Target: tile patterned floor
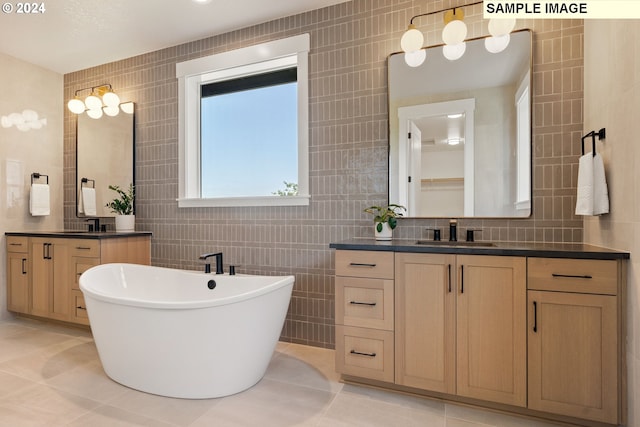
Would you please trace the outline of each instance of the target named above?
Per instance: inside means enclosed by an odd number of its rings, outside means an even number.
[[[415,397],[341,383],[334,369],[334,351],[280,342],[265,376],[255,387],[236,395],[218,399],[196,400],[171,399],[135,391],[112,381],[104,374],[92,339],[89,332],[23,319],[0,322],[0,426],[14,427],[31,426],[193,426],[315,426],[319,427],[366,426],[476,427],[480,426],[543,427],[552,425],[524,418],[516,417]]]

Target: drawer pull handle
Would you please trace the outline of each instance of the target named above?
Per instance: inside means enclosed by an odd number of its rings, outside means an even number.
[[[350,304],[355,305],[360,305],[369,306],[371,307],[376,306],[377,303],[375,302],[371,303],[363,302],[354,301],[350,301]]]
[[[79,250],[90,250],[91,248],[92,247],[88,247],[76,246],[76,249]]]
[[[376,265],[375,263],[358,263],[352,262],[351,261],[350,266],[357,267],[368,267],[372,268],[377,266]]]
[[[85,310],[86,312],[86,308],[81,306],[77,306],[76,309]]]
[[[592,279],[592,276],[590,275],[570,275],[564,274],[552,273],[552,277],[571,278],[591,279]]]
[[[23,258],[22,257],[21,264],[22,269],[21,273],[24,275],[28,274],[27,273],[26,267],[27,259]]]
[[[358,355],[370,357],[376,357],[376,353],[369,353],[359,352],[355,350],[351,350],[350,353],[354,355]]]
[[[8,245],[13,246],[22,246],[22,243],[11,243]]]

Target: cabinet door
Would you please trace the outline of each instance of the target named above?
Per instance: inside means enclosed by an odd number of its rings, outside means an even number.
[[[31,306],[31,314],[38,316],[48,317],[50,312],[50,289],[52,281],[52,274],[51,263],[48,255],[52,239],[32,238],[30,242],[30,253],[32,261],[32,283]]]
[[[29,269],[27,253],[13,253],[9,252],[7,266],[8,295],[7,306],[8,310],[21,313],[29,313]]]
[[[69,282],[73,280],[69,272],[70,266],[69,247],[65,239],[31,238],[32,270],[32,307],[31,314],[46,317],[62,320],[68,320],[70,315],[69,294],[70,287]]]
[[[457,257],[458,268],[457,323],[457,395],[524,407],[526,402],[526,258],[514,257],[465,255]]]
[[[52,275],[51,294],[51,310],[50,317],[61,320],[69,320],[72,312],[70,304],[70,290],[74,282],[74,276],[71,271],[71,262],[69,241],[66,239],[55,239],[51,248]]]
[[[456,297],[455,274],[455,256],[440,254],[423,254],[397,253],[395,258],[396,278],[396,337],[396,383],[403,385],[452,394],[455,393],[455,301]]]
[[[617,347],[617,324],[616,297],[612,296],[538,291],[528,291],[528,302],[530,319],[528,333],[529,408],[542,411],[614,424],[618,424],[617,411]]]

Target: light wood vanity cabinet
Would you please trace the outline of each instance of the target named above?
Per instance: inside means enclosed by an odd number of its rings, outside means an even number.
[[[606,259],[571,258],[567,253],[553,258],[542,258],[539,249],[537,254],[511,256],[507,253],[484,255],[356,250],[341,249],[339,244],[336,251],[336,368],[347,380],[451,399],[529,415],[541,415],[563,421],[604,423],[610,425],[624,424],[626,420],[624,326],[624,297],[626,253],[611,257],[603,250]]]
[[[620,367],[619,342],[621,338],[618,325],[618,287],[621,280],[619,262],[615,260],[586,260],[531,258],[529,262],[528,304],[529,308],[528,351],[529,408],[541,411],[614,424],[619,423]]]
[[[89,323],[83,296],[79,288],[79,278],[82,273],[93,266],[105,263],[124,262],[143,264],[150,264],[150,235],[142,235],[96,239],[70,238],[34,235],[7,236],[7,260],[8,310],[12,312],[86,325]]]
[[[526,314],[524,308],[526,301],[526,261],[520,257],[396,253],[396,384],[522,407],[526,406]]]

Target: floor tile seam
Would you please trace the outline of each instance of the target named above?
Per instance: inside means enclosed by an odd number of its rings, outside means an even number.
[[[174,427],[186,427],[183,425],[175,424],[162,419],[155,418],[148,415],[133,411],[129,409],[107,403],[102,403],[97,407],[96,407],[84,414],[67,423],[69,425],[81,418],[88,415],[97,414],[104,415],[97,411],[102,408],[109,408],[114,409],[118,411],[124,412],[132,416],[141,417],[151,422],[155,422]]]
[[[436,408],[422,407],[416,404],[405,404],[397,403],[378,397],[361,394],[346,390],[340,390],[346,396],[351,396],[363,401],[368,401],[375,404],[382,404],[387,405],[404,410],[413,410],[425,413],[434,414],[441,414],[446,419],[446,407],[440,410]],[[432,399],[426,396],[419,396],[420,399],[440,401],[438,398]],[[393,391],[389,391],[389,393],[394,393]]]
[[[331,390],[333,389],[329,389],[318,387],[316,387],[302,383],[291,380],[291,381],[265,375],[263,379],[280,383],[281,384],[292,385],[312,390],[317,391],[325,392],[333,394],[337,394],[338,392]],[[342,385],[338,383],[339,389],[342,390]],[[330,385],[331,383],[327,380]]]
[[[13,371],[8,371],[0,367],[0,372],[4,373],[5,374],[11,375],[22,380],[24,380],[29,382],[32,383],[24,387],[19,388],[18,390],[14,390],[3,396],[0,399],[3,399],[14,394],[15,394],[28,387],[34,386],[39,384],[43,384],[43,382],[39,380],[35,380],[32,378],[26,376],[20,375],[17,373]]]

